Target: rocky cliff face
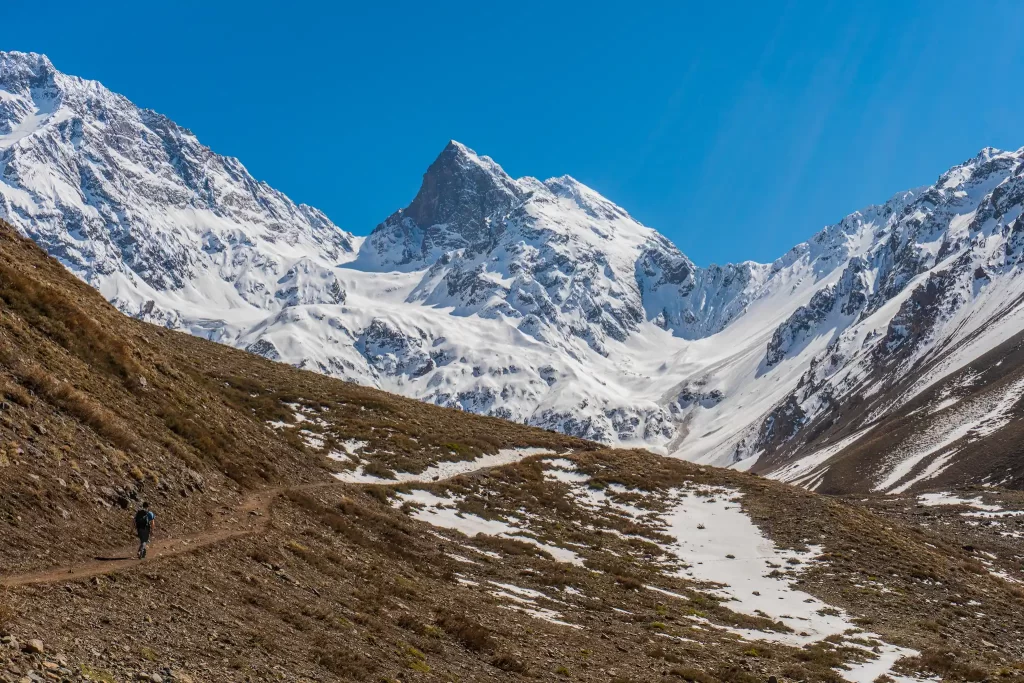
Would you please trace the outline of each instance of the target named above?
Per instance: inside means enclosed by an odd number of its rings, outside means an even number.
[[[643,445],[704,462],[779,471],[900,404],[897,395],[912,396],[1009,338],[1024,288],[1020,269],[1023,153],[988,149],[940,177],[934,185],[903,193],[827,227],[771,264],[744,263],[698,267],[665,238],[572,177],[513,179],[494,161],[452,141],[429,167],[414,199],[362,239],[338,229],[320,211],[298,204],[252,177],[237,160],[216,155],[182,127],[91,82],[62,74],[39,55],[0,52],[0,214],[129,314],[250,350],[266,357],[437,403],[606,441]]]

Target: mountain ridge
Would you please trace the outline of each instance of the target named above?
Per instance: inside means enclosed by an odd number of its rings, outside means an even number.
[[[988,149],[944,173],[934,185],[897,194],[826,227],[770,264],[747,262],[700,268],[667,239],[572,177],[512,179],[495,161],[451,140],[427,170],[415,198],[360,239],[252,178],[237,160],[216,156],[180,127],[92,83],[59,74],[45,58],[0,55],[0,125],[0,214],[130,315],[303,367],[435,403],[611,443],[643,446],[700,462],[753,469],[769,476],[818,453],[902,405],[897,395],[910,380],[938,382],[1007,340],[1017,309],[1003,310],[997,302],[1017,300],[1023,153]],[[876,486],[910,466],[893,488],[923,474],[949,452],[915,453],[906,463],[885,463],[842,487]],[[942,359],[944,374],[924,368],[951,343],[965,348],[955,362]],[[12,76],[17,62],[34,60],[48,76]],[[852,408],[856,396],[875,406],[864,414]],[[992,472],[978,471],[966,480],[979,481]]]

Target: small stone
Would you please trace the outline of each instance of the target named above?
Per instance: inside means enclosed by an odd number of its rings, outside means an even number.
[[[36,654],[43,654],[45,650],[44,645],[42,641],[38,639],[31,639],[25,644],[24,651],[29,653]]]
[[[60,668],[58,664],[53,662],[45,661],[41,664],[44,669],[52,671]]]

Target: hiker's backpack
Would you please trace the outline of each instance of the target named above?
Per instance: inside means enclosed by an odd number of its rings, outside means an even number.
[[[138,531],[145,531],[150,529],[151,521],[150,512],[144,509],[138,511],[135,516],[135,526]]]

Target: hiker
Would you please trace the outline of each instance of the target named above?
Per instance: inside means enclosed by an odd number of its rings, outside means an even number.
[[[145,558],[150,540],[151,535],[155,527],[155,515],[150,509],[149,502],[143,502],[141,508],[136,512],[134,520],[136,532],[140,541],[138,556],[140,560]]]

